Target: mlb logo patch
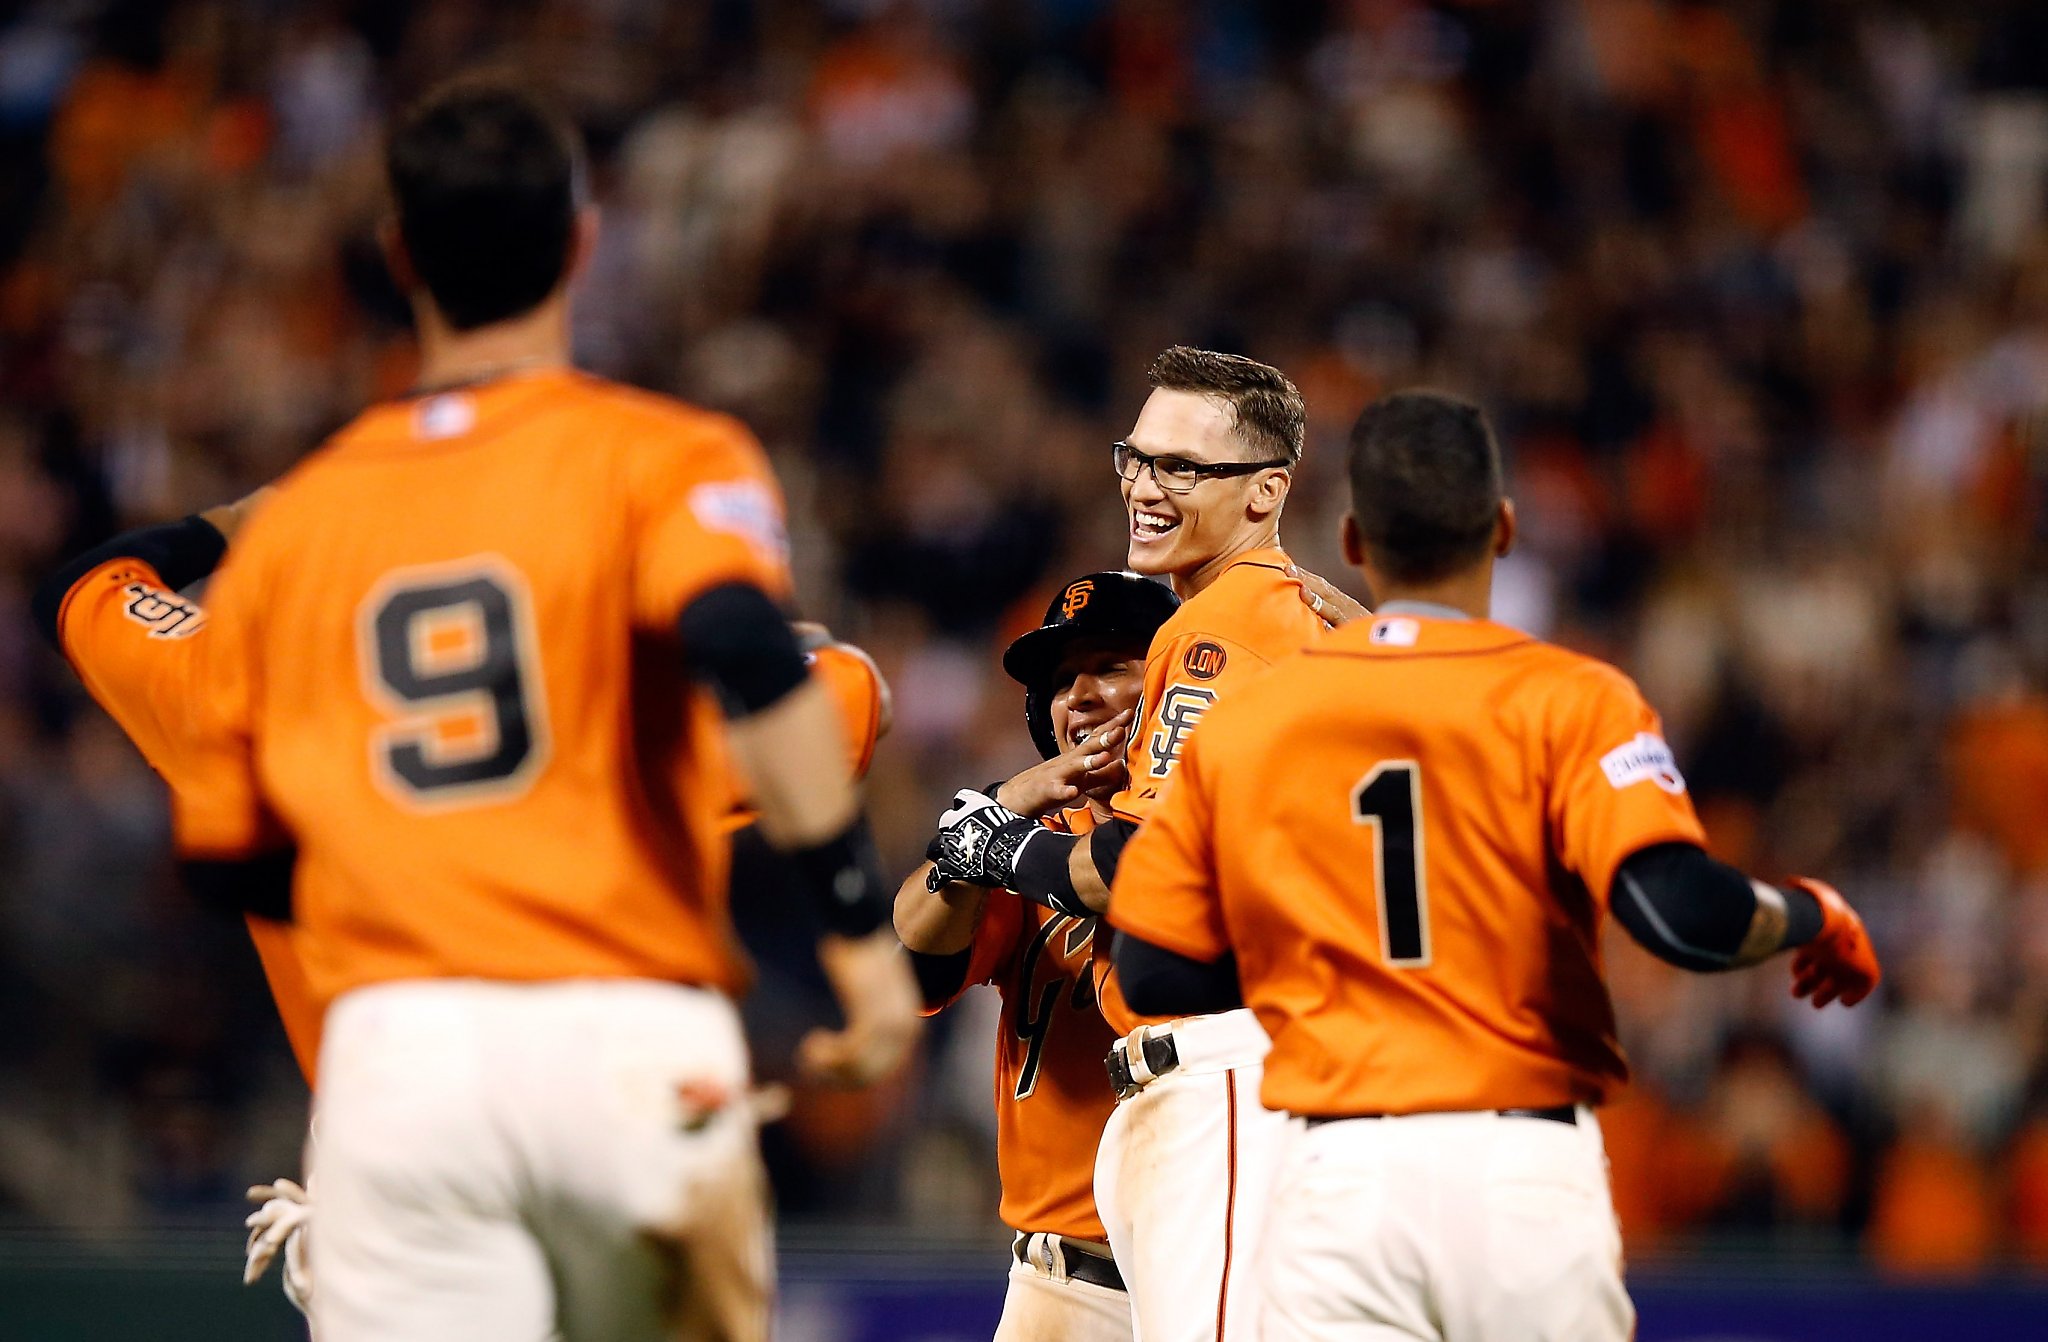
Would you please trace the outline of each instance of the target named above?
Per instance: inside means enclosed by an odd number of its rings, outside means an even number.
[[[1371,629],[1370,640],[1373,644],[1400,647],[1414,647],[1418,641],[1420,626],[1416,620],[1396,617],[1377,620]]]
[[[468,433],[474,426],[477,419],[473,402],[467,395],[447,394],[430,397],[420,404],[415,413],[415,430],[418,437],[429,440],[445,439]]]

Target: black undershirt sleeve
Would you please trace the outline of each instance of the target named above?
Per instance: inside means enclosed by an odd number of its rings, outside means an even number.
[[[1136,823],[1117,817],[1096,828],[1089,836],[1090,856],[1104,887],[1112,887],[1123,850],[1139,827]]]
[[[1645,848],[1630,856],[1618,869],[1609,898],[1615,917],[1636,941],[1658,958],[1693,972],[1715,972],[1733,968],[1756,910],[1756,896],[1746,874],[1714,859],[1691,843],[1664,843]],[[1817,901],[1801,889],[1785,888],[1789,928],[1783,946],[1789,948],[1809,942],[1820,930],[1821,914]]]
[[[220,860],[183,860],[178,863],[179,874],[194,897],[206,906],[287,922],[292,918],[291,889],[297,849],[286,847],[242,859]]]
[[[711,588],[693,600],[676,620],[686,668],[716,694],[728,719],[744,719],[773,706],[807,681],[810,673],[797,637],[782,612],[762,589],[746,583],[730,583]],[[866,816],[858,814],[842,833],[807,847],[781,850],[802,878],[827,931],[841,936],[862,937],[877,931],[889,918],[889,901]],[[836,748],[836,743],[820,743],[820,749]]]
[[[687,669],[715,692],[728,718],[745,718],[768,708],[799,687],[809,675],[799,642],[786,617],[764,591],[748,583],[728,583],[710,589],[695,598],[678,617],[677,628]]]
[[[36,626],[54,646],[61,646],[58,622],[64,601],[74,586],[93,570],[115,559],[130,558],[149,564],[169,590],[178,591],[211,574],[225,554],[227,541],[215,527],[196,515],[175,522],[137,529],[121,534],[62,563],[39,583],[30,602]]]
[[[1234,953],[1212,962],[1197,961],[1121,931],[1115,937],[1111,954],[1122,994],[1132,1011],[1149,1016],[1179,1016],[1208,1014],[1243,1006]]]
[[[964,988],[973,953],[971,946],[951,954],[931,954],[914,951],[908,952],[913,972],[919,986],[924,1004],[929,1008],[951,1000]]]

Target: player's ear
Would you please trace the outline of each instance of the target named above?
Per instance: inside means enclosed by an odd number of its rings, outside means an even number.
[[[1495,524],[1492,551],[1496,558],[1506,557],[1511,552],[1518,537],[1517,515],[1511,500],[1504,498],[1500,502]]]
[[[420,287],[417,275],[404,242],[395,217],[390,217],[380,223],[377,234],[380,250],[395,285],[401,293],[410,296]]]
[[[564,278],[572,282],[579,278],[596,249],[600,230],[598,206],[587,204],[578,209],[567,262],[564,268]]]
[[[1340,542],[1343,559],[1348,567],[1359,568],[1365,563],[1365,552],[1362,537],[1355,514],[1348,510],[1343,515],[1340,525]]]
[[[1248,510],[1256,520],[1262,520],[1281,510],[1291,484],[1291,469],[1277,468],[1261,472],[1256,476],[1248,498]]]

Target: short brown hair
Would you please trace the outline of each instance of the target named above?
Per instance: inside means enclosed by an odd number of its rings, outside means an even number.
[[[1410,391],[1387,396],[1367,406],[1351,432],[1348,462],[1354,515],[1362,539],[1376,566],[1394,580],[1410,584],[1440,581],[1479,561],[1487,553],[1504,493],[1503,471],[1496,437],[1478,405],[1434,391]]]
[[[567,265],[576,223],[583,150],[578,131],[539,94],[511,75],[489,71],[460,75],[434,88],[401,114],[386,144],[386,166],[400,234],[413,270],[453,329],[464,331],[520,316],[540,304],[558,286]]]
[[[1276,464],[1297,465],[1302,457],[1305,438],[1305,401],[1296,386],[1276,368],[1244,357],[1177,345],[1164,350],[1154,361],[1148,373],[1149,384],[1156,389],[1211,395],[1227,403],[1233,414],[1235,431],[1248,447],[1271,454]]]

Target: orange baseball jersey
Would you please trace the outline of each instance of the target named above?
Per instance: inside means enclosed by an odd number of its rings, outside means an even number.
[[[834,642],[806,651],[805,662],[830,694],[844,728],[843,742],[849,764],[856,779],[867,776],[883,723],[886,686],[877,667],[864,651],[854,645]],[[746,797],[743,779],[733,778],[735,802],[721,823],[727,833],[744,828],[757,818]]]
[[[1491,622],[1388,614],[1350,624],[1217,707],[1191,746],[1163,803],[1122,855],[1109,916],[1114,925],[1159,946],[1206,961],[1234,949],[1246,999],[1273,1039],[1261,1097],[1268,1108],[1310,1115],[1459,1111],[1603,1101],[1627,1079],[1601,966],[1598,937],[1614,872],[1629,855],[1656,842],[1704,840],[1658,721],[1632,682],[1613,668]]]
[[[150,765],[174,786],[191,770],[186,715],[200,695],[193,679],[196,647],[208,628],[204,613],[196,604],[167,589],[156,569],[139,559],[125,557],[97,566],[71,587],[59,611],[58,626],[63,649],[92,697],[128,736]],[[293,1052],[309,1084],[313,1082],[320,1018],[312,1005],[289,925],[253,916],[246,921]]]
[[[1129,782],[1113,801],[1114,811],[1125,820],[1143,822],[1156,804],[1163,782],[1172,775],[1197,723],[1222,698],[1231,695],[1276,662],[1327,636],[1327,627],[1300,598],[1300,583],[1285,573],[1291,561],[1280,549],[1264,549],[1245,553],[1222,572],[1209,587],[1185,601],[1153,637],[1146,660],[1144,694],[1126,750]],[[1098,986],[1102,1011],[1120,1036],[1152,1020],[1129,1011],[1104,956]]]
[[[720,583],[746,582],[781,596],[788,583],[780,496],[756,443],[735,421],[562,369],[372,408],[294,470],[239,535],[208,596],[212,625],[200,648],[204,746],[173,798],[179,847],[188,858],[237,859],[292,841],[299,849],[293,912],[311,994],[319,1009],[353,987],[398,978],[640,977],[735,989],[741,980],[724,917],[727,850],[720,828],[732,796],[717,709],[685,676],[674,621],[692,599]]]
[[[1103,1064],[1117,1037],[1098,1012],[1094,989],[1097,919],[1081,919],[1031,903],[1003,890],[989,894],[962,988],[985,983],[995,985],[1003,1000],[994,1083],[1002,1221],[1016,1231],[1054,1233],[1096,1241],[1107,1240],[1092,1193],[1096,1151],[1115,1102]],[[1094,828],[1091,814],[1083,808],[1066,813],[1064,828],[1080,834]],[[930,1005],[928,1015],[958,999]]]

